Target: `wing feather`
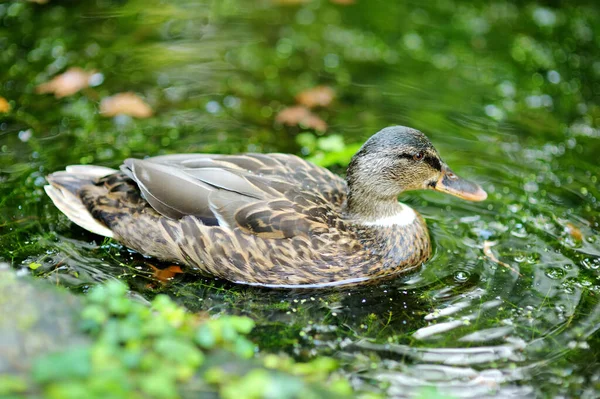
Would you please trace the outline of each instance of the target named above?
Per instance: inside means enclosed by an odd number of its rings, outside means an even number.
[[[192,215],[208,217],[214,217],[209,209],[208,196],[214,188],[207,184],[184,173],[181,169],[168,165],[135,159],[126,159],[123,170],[137,183],[143,196],[155,210],[167,217],[177,219],[187,215]]]
[[[165,216],[176,219],[189,215],[198,216],[206,224],[217,224],[225,228],[238,229],[266,238],[287,238],[319,232],[327,231],[329,221],[340,212],[346,195],[346,186],[344,180],[325,169],[314,165],[296,156],[284,154],[248,154],[231,156],[207,154],[178,154],[148,158],[143,160],[127,159],[121,169],[138,184],[143,196],[154,209]]]

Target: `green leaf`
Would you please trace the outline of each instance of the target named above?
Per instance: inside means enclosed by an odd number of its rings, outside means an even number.
[[[165,358],[179,364],[183,364],[195,367],[199,366],[203,362],[204,358],[203,354],[189,342],[175,338],[167,337],[157,340],[154,346],[157,352]]]
[[[329,152],[339,152],[344,150],[345,146],[344,140],[341,135],[336,134],[325,137],[319,138],[317,141],[318,148],[324,151]]]
[[[91,322],[90,326],[95,325],[103,324],[107,320],[108,316],[107,312],[103,307],[99,305],[93,304],[86,306],[82,312],[81,317],[85,320]]]
[[[35,270],[42,266],[40,263],[36,262],[31,262],[29,265],[29,267],[31,270]]]
[[[228,383],[222,386],[220,391],[221,395],[224,399],[240,399],[261,398],[266,396],[265,393],[268,388],[271,384],[272,380],[269,372],[263,369],[254,369],[248,373],[236,383]]]
[[[167,375],[156,373],[151,373],[140,378],[139,384],[142,391],[151,397],[158,398],[174,398],[178,396],[177,387],[176,389],[175,381]]]
[[[231,324],[239,333],[246,334],[250,332],[254,328],[255,324],[253,320],[247,317],[231,316],[227,318]]]
[[[84,378],[89,376],[92,370],[91,363],[90,348],[88,346],[71,348],[64,352],[47,355],[39,358],[34,364],[32,370],[33,379],[39,383],[45,383],[71,379],[72,378]]]
[[[223,340],[227,342],[233,342],[238,336],[238,334],[236,330],[232,324],[230,324],[229,320],[225,319],[222,324],[221,322],[220,324],[221,328],[221,335]]]
[[[250,358],[254,355],[256,347],[253,343],[245,338],[241,337],[236,340],[234,347],[234,352],[239,356],[243,358]]]
[[[301,133],[296,136],[296,141],[300,146],[304,147],[310,151],[310,152],[314,151],[317,145],[317,139],[314,134],[306,132],[305,133]]]
[[[23,392],[27,391],[27,381],[23,377],[15,375],[0,375],[0,395],[4,396],[5,395]]]
[[[213,332],[210,327],[204,324],[197,330],[195,337],[196,342],[202,347],[208,349],[214,347],[216,340],[215,334]]]

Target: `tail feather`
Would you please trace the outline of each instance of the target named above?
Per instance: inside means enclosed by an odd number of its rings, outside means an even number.
[[[118,171],[112,169],[98,166],[84,165],[74,165],[66,167],[66,171],[55,172],[46,177],[50,184],[44,187],[46,192],[58,209],[62,212],[73,222],[83,228],[93,233],[108,237],[113,237],[113,232],[105,225],[93,217],[78,194],[79,190],[85,185],[94,183],[96,179]]]

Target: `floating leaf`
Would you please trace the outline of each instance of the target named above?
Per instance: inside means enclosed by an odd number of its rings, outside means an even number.
[[[311,89],[306,90],[300,93],[296,97],[296,101],[300,104],[310,108],[319,107],[317,106],[325,107],[329,106],[335,97],[335,93],[333,89],[329,87],[325,86],[318,86]]]
[[[287,107],[280,111],[276,118],[276,121],[283,124],[291,126],[299,125],[302,127],[325,132],[327,129],[327,123],[321,119],[304,106],[293,106],[291,107]]]
[[[571,222],[567,222],[565,226],[565,230],[571,237],[577,241],[582,241],[583,239],[583,235],[580,229],[572,223]]]
[[[100,113],[106,116],[113,116],[123,114],[139,118],[147,118],[152,116],[153,112],[149,105],[142,100],[139,96],[131,92],[124,92],[126,93],[121,93],[105,98],[101,101],[100,108]]]
[[[0,96],[0,113],[6,113],[10,112],[11,108],[11,107],[7,100],[4,98]]]
[[[53,93],[56,98],[60,98],[72,95],[91,85],[91,79],[97,73],[93,71],[88,72],[78,67],[74,67],[61,74],[56,76],[48,82],[38,85],[35,91],[40,94]]]

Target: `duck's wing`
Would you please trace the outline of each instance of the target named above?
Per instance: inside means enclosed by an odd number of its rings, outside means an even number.
[[[173,219],[179,219],[187,215],[198,216],[206,225],[218,225],[230,228],[240,228],[250,233],[272,238],[291,237],[303,232],[325,229],[334,214],[338,214],[346,194],[346,185],[344,180],[325,169],[307,162],[296,156],[285,154],[249,154],[233,156],[204,154],[190,155],[183,154],[156,157],[145,159],[127,159],[120,169],[136,182],[144,198],[159,213]]]

